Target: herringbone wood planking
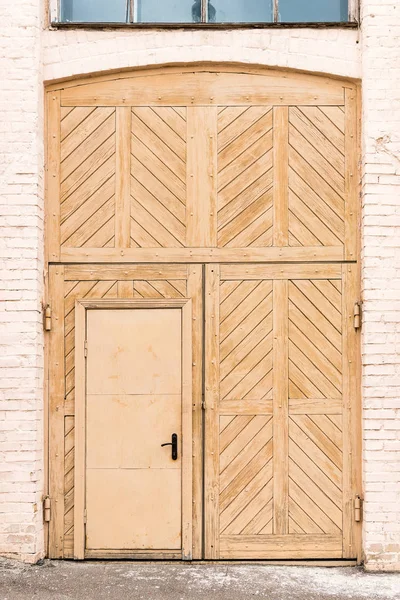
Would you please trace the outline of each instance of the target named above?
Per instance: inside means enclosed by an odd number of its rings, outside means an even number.
[[[232,534],[260,534],[269,532],[272,527],[272,485],[273,481],[272,464],[272,420],[270,416],[261,415],[257,416],[236,416],[225,426],[222,416],[220,420],[220,532],[225,535]]]
[[[342,327],[341,323],[342,319],[341,293],[331,281],[327,280],[314,281],[310,280],[294,280],[289,283],[289,398],[340,398],[342,393],[342,370],[341,361]]]
[[[172,107],[133,107],[132,112],[131,162],[131,247],[174,247],[185,246],[186,228],[186,109],[176,109]]]
[[[340,417],[332,419],[330,415],[293,415],[289,420],[289,514],[290,526],[299,533],[309,534],[314,533],[339,533],[342,529],[342,470],[343,466],[342,451],[343,443]]]
[[[61,247],[114,247],[115,222],[115,151],[116,147],[115,130],[115,109],[102,107],[92,108],[76,107],[69,111],[63,110],[61,124],[60,170],[61,186],[60,192],[61,198],[60,217]]]
[[[345,175],[344,132],[344,112],[337,107],[326,107],[305,106],[289,108],[289,246],[336,246],[344,244]]]
[[[272,216],[273,157],[272,110],[267,107],[255,107],[246,108],[240,107],[227,107],[219,111],[218,118],[218,246],[246,247],[251,246],[260,247],[272,245]]]
[[[270,281],[242,281],[231,291],[231,282],[224,281],[221,286],[220,321],[220,335],[221,339],[220,356],[220,399],[245,400],[271,398],[272,386],[272,285]]]
[[[73,558],[74,520],[74,416],[75,390],[74,386],[75,376],[75,303],[76,299],[125,298],[176,298],[185,297],[187,292],[185,280],[170,280],[160,279],[149,281],[145,280],[125,281],[108,280],[104,281],[65,281],[65,288],[65,378],[65,408],[64,473],[64,491],[65,495],[64,514],[64,557]]]

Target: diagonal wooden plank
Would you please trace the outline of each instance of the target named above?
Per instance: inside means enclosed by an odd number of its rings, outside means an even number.
[[[131,194],[139,199],[144,203],[152,203],[157,202],[157,206],[163,207],[170,212],[172,216],[180,221],[183,226],[185,222],[185,198],[183,201],[179,198],[166,187],[162,183],[148,168],[138,161],[134,155],[131,155]]]
[[[222,434],[222,433],[226,428],[236,417],[236,415],[220,415],[219,419],[220,427],[220,434]]]
[[[230,302],[228,298],[228,303],[226,307],[226,313],[227,315],[220,324],[220,337],[221,343],[229,335],[233,332],[233,331],[261,302],[270,292],[271,282],[268,282],[255,280],[253,281],[244,281],[241,287],[246,293],[237,305],[234,304],[234,298]],[[235,309],[230,311],[230,307]],[[250,283],[256,284],[251,286]]]
[[[220,433],[220,452],[223,452],[234,440],[245,427],[250,423],[254,416],[247,415],[241,416],[236,416],[224,430],[224,431]]]
[[[304,315],[290,300],[289,305],[289,318],[291,322],[295,324],[299,331],[313,341],[314,344],[330,362],[340,374],[342,371],[342,356],[340,351],[323,335],[314,322],[307,318],[307,315]]]
[[[135,279],[134,286],[134,292],[137,292],[141,297],[146,298],[162,298],[163,296],[161,292],[160,292],[147,281],[136,281]]]
[[[311,321],[318,324],[318,328],[321,332],[340,353],[342,349],[342,337],[340,333],[322,313],[315,306],[305,294],[300,289],[294,282],[289,282],[289,299],[303,315],[307,315],[307,318]]]
[[[333,398],[341,396],[342,382],[342,378],[341,374],[319,349],[316,343],[312,338],[312,332],[308,332],[308,337],[302,333],[291,320],[289,323],[289,338],[299,352],[293,348],[293,352],[289,354],[291,360],[304,372],[310,377],[310,375],[316,386],[322,392]]]
[[[230,183],[249,168],[258,158],[269,152],[272,148],[272,131],[271,131],[264,135],[263,135],[251,145],[243,144],[244,147],[242,153],[230,162],[226,166],[226,167],[218,172],[218,192],[222,191],[226,185]]]
[[[330,420],[326,415],[309,415],[309,417],[337,447],[338,449],[342,451],[343,445],[343,440],[342,433]]]
[[[248,195],[250,187],[260,178],[265,178],[267,182],[269,180],[265,175],[273,168],[273,155],[272,150],[256,158],[248,167],[246,170],[239,174],[225,186],[222,190],[218,192],[218,206],[220,210],[245,191]],[[254,199],[258,196],[252,197]]]
[[[241,397],[234,394],[233,390],[246,378],[253,382],[249,389],[252,389],[260,379],[254,379],[254,375],[253,371],[260,361],[264,361],[264,366],[269,364],[266,359],[268,355],[272,350],[272,332],[267,337],[261,327],[258,338],[252,336],[249,339],[249,345],[242,349],[243,359],[238,351],[236,355],[238,355],[238,362],[234,361],[234,356],[230,355],[225,363],[223,371],[224,375],[220,382],[220,389],[221,399]],[[272,356],[270,361],[272,369]]]
[[[343,502],[342,493],[341,489],[337,485],[312,461],[312,457],[308,457],[306,453],[290,438],[289,441],[289,456],[298,467],[307,474],[310,478],[341,511]]]
[[[222,306],[225,301],[231,294],[241,283],[240,281],[222,281],[220,284],[220,307]]]
[[[178,114],[176,110],[173,109],[176,107],[168,106],[160,106],[152,108],[155,113],[168,125],[170,129],[184,141],[186,141],[187,130],[186,127],[186,107],[180,107],[180,113]]]
[[[296,482],[299,487],[304,490],[313,501],[329,518],[336,526],[340,530],[342,527],[342,512],[341,507],[336,506],[334,502],[320,489],[310,477],[308,473],[307,475],[290,457],[289,462],[289,475],[291,480]]]
[[[186,166],[185,161],[178,157],[160,137],[144,123],[141,121],[140,117],[136,114],[135,109],[132,109],[132,133],[137,139],[142,140],[145,144],[169,169],[171,171],[184,183],[186,182]]]
[[[81,144],[99,128],[107,119],[113,115],[115,119],[115,108],[97,107],[94,111],[90,111],[86,118],[80,122],[78,126],[65,137],[61,144],[60,153],[60,159],[62,163],[71,153],[77,151],[81,154]]]
[[[73,220],[69,219],[63,232],[62,243],[63,247],[79,247],[87,245],[88,240],[92,239],[96,232],[115,215],[115,197],[113,196],[108,199],[99,207],[91,207],[91,211],[87,213],[85,219],[79,212],[77,219]],[[106,236],[105,243],[111,236]],[[69,227],[67,227],[70,220],[72,221]],[[70,233],[72,227],[74,230]],[[104,245],[102,243],[100,247]],[[93,208],[93,213],[91,212]]]
[[[339,489],[342,489],[342,475],[341,466],[339,467],[331,460],[319,445],[319,441],[314,438],[309,437],[307,433],[298,425],[292,414],[289,420],[289,436],[303,451],[307,456],[312,458],[312,460],[327,477],[329,477]]]
[[[260,282],[256,281],[240,281],[236,282],[229,282],[231,292],[228,297],[223,299],[220,295],[220,323],[223,323],[227,317],[233,313],[249,295],[258,286]],[[232,283],[237,283],[234,289]]]
[[[115,247],[115,225],[114,212],[110,219],[103,224],[96,232],[83,243],[82,247],[94,248],[103,247]]]
[[[179,134],[170,127],[169,123],[165,122],[161,116],[160,107],[135,107],[135,113],[141,120],[144,123],[162,139],[168,146],[182,161],[186,161],[186,142]],[[177,114],[177,119],[180,118]]]
[[[185,293],[183,293],[179,290],[177,286],[166,280],[157,280],[150,283],[159,293],[161,293],[164,298],[177,298],[184,297]],[[186,287],[186,282],[183,282],[185,289]]]
[[[312,169],[338,194],[343,198],[345,193],[344,184],[344,177],[335,170],[330,164],[305,138],[292,124],[289,124],[289,140],[290,146],[303,156],[306,157],[306,161],[310,169]]]
[[[164,247],[175,247],[182,246],[183,229],[177,220],[173,221],[172,214],[168,218],[168,225],[172,225],[173,222],[175,226],[173,233],[157,219],[149,211],[152,207],[146,204],[146,208],[131,195],[131,210],[132,217],[146,232],[151,232],[151,236],[155,238],[160,245]],[[162,211],[158,203],[157,207],[162,216],[166,216],[166,211]],[[134,235],[132,231],[131,235]]]
[[[342,326],[342,319],[341,312],[338,308],[333,306],[329,301],[313,283],[312,280],[302,280],[294,280],[294,284],[309,300],[329,322],[333,325],[338,332],[341,332]]]
[[[252,419],[241,431],[236,437],[220,454],[220,472],[222,473],[226,468],[243,450],[266,424],[269,420],[270,417],[263,415],[255,415]]]
[[[261,430],[257,436],[257,440],[261,440],[264,445],[255,453],[253,444],[246,449],[246,455],[242,456],[245,462],[245,466],[228,481],[224,481],[225,486],[220,493],[220,511],[225,510],[236,496],[247,486],[261,469],[266,464],[272,459],[273,439],[269,439],[266,444],[264,438],[268,436],[272,429],[268,425]]]
[[[341,107],[329,106],[320,106],[319,109],[339,130],[343,135],[345,132],[345,119],[344,112]]]
[[[236,499],[230,506],[235,505],[237,516],[223,529],[225,519],[223,517],[225,513],[220,514],[221,528],[221,532],[225,535],[239,535],[248,524],[252,521],[262,508],[271,501],[273,492],[272,469],[272,460],[266,466],[266,472],[263,478],[258,481],[256,489],[258,493],[253,497],[251,489],[253,482],[249,485],[244,496],[243,503],[236,502]],[[241,506],[246,501],[246,505],[241,509]],[[260,489],[261,485],[265,482],[265,485]],[[229,506],[226,512],[229,512]]]
[[[222,130],[218,133],[218,145],[219,159],[222,169],[225,162],[224,158],[230,154],[234,156],[240,151],[241,143],[238,143],[238,137],[245,134],[248,143],[252,143],[272,128],[272,109],[261,106],[251,106],[240,115]]]
[[[322,245],[321,241],[316,237],[296,215],[293,211],[289,210],[289,246],[318,246]]]
[[[264,380],[264,386],[261,390],[259,385],[257,388],[256,384],[260,382],[266,373],[270,373],[272,369],[272,351],[262,357],[258,363],[253,367],[247,373],[236,386],[227,393],[226,399],[240,399],[245,397],[248,399],[260,399],[260,396],[263,397],[270,391],[270,380]]]
[[[168,190],[183,204],[185,204],[186,198],[186,183],[179,178],[170,168],[167,164],[162,161],[152,150],[145,145],[144,140],[139,139],[136,135],[132,135],[131,140],[131,152],[134,157],[138,161]]]
[[[339,534],[341,532],[341,528],[336,525],[313,500],[313,499],[309,497],[305,490],[297,484],[297,482],[290,478],[289,481],[289,496],[303,511],[308,517],[312,521],[326,534],[331,533]]]
[[[292,213],[301,223],[305,227],[317,238],[322,245],[333,246],[343,244],[342,239],[338,238],[313,211],[313,204],[306,205],[294,191],[289,190],[289,208]],[[298,238],[298,229],[293,232]]]
[[[240,327],[236,327],[222,342],[220,346],[220,359],[223,361],[245,338],[262,320],[265,320],[265,329],[269,332],[272,328],[272,295],[270,290],[269,293],[255,305],[253,311],[250,307],[246,315],[240,322]]]
[[[324,179],[319,172],[312,168],[302,155],[301,148],[298,152],[293,146],[289,146],[289,161],[290,169],[294,171],[299,177],[298,184],[303,186],[299,192],[293,187],[292,188],[302,198],[307,195],[313,198],[313,204],[319,207],[320,212],[333,212],[333,216],[344,221],[344,200],[340,193],[332,188]],[[328,225],[330,221],[325,220],[325,224]],[[317,201],[320,197],[320,202]],[[325,204],[323,206],[321,201]]]
[[[307,115],[297,107],[289,107],[289,118],[290,122],[313,147],[319,154],[323,158],[344,178],[344,152],[340,152],[336,147],[323,133]]]
[[[60,128],[61,138],[61,142],[69,135],[92,113],[96,111],[96,107],[61,107],[61,123]]]
[[[74,208],[87,198],[115,173],[115,141],[114,136],[111,136],[92,153],[87,160],[82,162],[61,184],[60,188],[61,194],[61,212],[62,218],[69,210],[64,206],[72,194],[76,195],[73,200]]]
[[[244,227],[234,238],[231,238],[226,244],[227,247],[235,247],[239,248],[244,247],[266,247],[272,245],[273,223],[273,210],[271,204],[269,208],[263,213],[247,225],[245,222]]]
[[[219,228],[218,235],[218,246],[224,246],[245,247],[259,238],[263,233],[271,228],[272,224],[272,194],[270,190],[256,199],[245,209],[223,227]]]
[[[260,177],[251,183],[247,182],[247,187],[233,199],[228,198],[229,203],[225,206],[221,206],[219,199],[218,218],[218,229],[220,229],[254,202],[258,198],[262,196],[271,190],[273,183],[273,169],[271,168],[268,172],[262,173]]]
[[[331,280],[313,280],[313,283],[337,311],[342,312],[342,297],[341,290],[336,287]]]
[[[340,122],[339,126],[334,122],[322,111],[320,107],[314,106],[298,106],[298,110],[302,112],[321,132],[336,148],[340,152],[344,155],[345,151],[344,142],[344,137],[343,133],[340,129]],[[342,117],[339,121],[343,121]]]
[[[241,115],[246,111],[249,110],[249,106],[230,106],[226,107],[220,107],[218,110],[218,133],[220,133],[229,125]]]
[[[337,467],[341,472],[343,465],[343,461],[342,452],[312,420],[306,415],[296,415],[291,417],[292,419],[298,426],[321,450]]]
[[[271,330],[267,330],[265,322],[263,318],[258,325],[253,330],[249,331],[247,336],[243,340],[228,356],[220,362],[220,376],[222,380],[235,370],[241,361],[245,359],[254,348],[263,340],[265,340],[265,348],[272,349],[272,337]]]
[[[315,523],[299,505],[295,501],[292,497],[289,497],[289,517],[297,524],[300,529],[300,532],[305,533],[323,533],[322,528]]]
[[[240,533],[242,535],[256,535],[266,528],[271,521],[272,523],[273,507],[273,501],[271,497],[271,500],[261,508],[261,509],[253,518],[244,528]],[[270,487],[270,491],[272,494],[272,487]]]
[[[295,385],[305,393],[306,397],[311,398],[320,397],[324,398],[331,397],[332,387],[335,392],[334,397],[340,396],[336,389],[329,385],[329,383],[326,379],[314,366],[307,358],[292,342],[289,342],[289,378]]]
[[[254,437],[251,441],[251,443],[247,448],[245,453],[239,452],[237,455],[220,474],[220,491],[223,492],[228,484],[233,481],[250,462],[272,437],[272,418],[268,416],[266,424]]]

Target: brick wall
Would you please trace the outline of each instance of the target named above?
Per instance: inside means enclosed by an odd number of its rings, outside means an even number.
[[[364,454],[365,509],[364,514],[364,549],[368,569],[400,569],[400,90],[400,5],[397,0],[363,0],[362,9],[363,142],[363,299],[364,303],[363,354]]]
[[[32,562],[43,555],[43,543],[41,505],[43,485],[43,393],[42,388],[43,352],[41,316],[43,253],[43,155],[41,58],[40,37],[40,6],[38,0],[25,0],[19,3],[5,0],[0,5],[0,279],[0,554]]]
[[[363,79],[363,292],[364,308],[363,359],[365,508],[364,513],[364,547],[368,569],[400,568],[400,357],[400,135],[400,7],[395,0],[362,0],[362,45],[356,30],[318,30],[314,29],[210,31],[193,32],[41,30],[41,0],[3,0],[0,9],[0,76],[2,83],[0,97],[0,398],[0,554],[33,561],[42,555],[43,543],[41,504],[43,473],[43,348],[41,317],[43,254],[43,159],[42,76],[46,81],[106,70],[179,62],[223,61],[284,67]]]

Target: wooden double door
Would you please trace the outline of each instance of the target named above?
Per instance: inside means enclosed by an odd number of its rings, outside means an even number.
[[[61,558],[108,557],[210,559],[350,559],[360,558],[360,525],[354,503],[360,493],[359,331],[354,327],[355,306],[359,300],[358,251],[357,88],[352,83],[314,76],[266,70],[213,67],[175,68],[126,73],[55,85],[47,92],[48,119],[47,236],[48,294],[52,322],[48,337],[48,436],[49,556]]]

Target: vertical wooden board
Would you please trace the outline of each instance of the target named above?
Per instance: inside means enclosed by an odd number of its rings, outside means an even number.
[[[49,529],[49,558],[63,558],[64,510],[64,398],[65,394],[64,377],[64,291],[64,266],[51,266],[49,270],[49,287],[52,310],[52,329],[49,335],[49,353],[50,359],[49,370],[49,493],[52,503],[52,514]]]
[[[192,559],[197,560],[202,559],[203,519],[203,414],[202,405],[203,383],[203,274],[201,265],[190,265],[188,269],[187,296],[192,299],[192,370],[193,380],[192,399],[193,441],[192,445],[193,459],[193,520]]]
[[[205,545],[204,554],[207,559],[219,559],[219,432],[218,413],[219,391],[219,265],[206,265],[205,276],[205,357],[207,357],[207,367],[205,371],[205,446],[206,450],[204,460],[205,479],[204,508],[204,535]]]
[[[115,173],[116,177],[115,200],[115,244],[116,248],[128,248],[130,245],[130,155],[131,115],[131,111],[130,107],[118,107],[116,110],[116,158]]]
[[[47,168],[46,193],[47,191],[46,234],[47,257],[49,261],[57,261],[60,257],[60,246],[61,242],[60,229],[60,121],[61,117],[60,98],[60,91],[47,92]]]
[[[217,108],[209,106],[210,107],[187,107],[187,114],[187,220],[186,247],[216,247],[217,241]]]
[[[192,396],[192,364],[193,360],[192,353],[192,303],[189,299],[182,309],[182,434],[183,438],[182,445],[182,452],[183,456],[182,463],[182,556],[183,560],[192,560],[193,554],[193,532],[192,528],[193,522],[193,468],[192,445],[193,439]]]
[[[274,189],[273,200],[274,204],[273,241],[274,245],[279,246],[287,246],[289,238],[289,224],[288,203],[289,181],[289,139],[288,116],[288,107],[274,107],[273,112],[273,133],[274,155]]]
[[[358,156],[358,148],[357,121],[358,117],[357,108],[357,93],[356,89],[345,88],[345,192],[346,196],[345,215],[345,260],[356,260],[359,234],[358,228],[359,224],[359,197],[360,175]]]
[[[343,557],[348,558],[356,557],[360,561],[362,551],[361,544],[362,524],[354,521],[354,501],[356,494],[362,495],[362,437],[360,379],[360,330],[354,330],[354,305],[359,299],[359,291],[358,264],[343,264],[343,287],[344,291],[343,312]]]
[[[75,453],[74,476],[74,558],[80,560],[84,559],[85,547],[85,526],[84,521],[85,499],[86,463],[86,366],[85,350],[86,330],[86,311],[77,299],[75,306]]]
[[[279,535],[289,533],[288,512],[288,281],[281,280],[273,282],[273,409],[274,470],[274,503],[273,512],[274,534]]]

